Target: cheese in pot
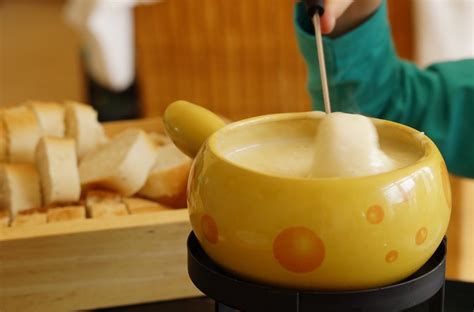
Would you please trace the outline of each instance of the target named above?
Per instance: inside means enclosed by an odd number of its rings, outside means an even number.
[[[395,160],[387,153],[380,149],[378,135],[375,127],[369,118],[361,115],[340,113],[333,113],[325,116],[320,123],[316,137],[314,153],[314,160],[311,169],[309,173],[310,177],[346,177],[371,175],[390,171],[406,165]]]
[[[406,166],[416,161],[421,156],[417,148],[410,148],[405,144],[401,145],[399,141],[388,139],[381,140],[380,145],[377,132],[370,119],[360,115],[337,113],[332,113],[323,118],[318,128],[315,138],[308,136],[298,138],[268,139],[261,143],[241,147],[226,154],[227,158],[236,163],[254,170],[280,176],[319,178],[326,177],[344,177],[365,176],[389,171]]]

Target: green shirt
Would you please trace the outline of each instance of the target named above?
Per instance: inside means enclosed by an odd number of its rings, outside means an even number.
[[[387,15],[386,2],[364,23],[354,30],[336,39],[324,38],[325,53],[332,108],[336,111],[353,112],[403,123],[426,133],[437,145],[444,157],[450,172],[461,176],[474,177],[474,60],[467,60],[435,64],[423,70],[411,63],[403,61],[397,57],[391,38]],[[312,98],[314,110],[323,110],[322,93],[316,52],[313,26],[300,2],[295,9],[295,23],[299,47],[307,63],[309,73],[308,88]]]

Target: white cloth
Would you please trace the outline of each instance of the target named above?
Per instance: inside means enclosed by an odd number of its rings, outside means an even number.
[[[420,66],[425,66],[435,62],[468,58],[474,58],[474,0],[414,0],[416,56],[416,61]]]
[[[68,22],[79,32],[85,55],[85,66],[92,79],[104,87],[116,91],[121,91],[127,88],[133,83],[135,71],[134,54],[134,33],[133,6],[139,3],[150,3],[156,1],[150,0],[68,0],[65,7],[65,15]]]

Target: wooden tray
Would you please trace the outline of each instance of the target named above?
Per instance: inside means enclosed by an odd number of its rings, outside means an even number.
[[[177,209],[142,215],[131,215],[106,219],[90,219],[16,228],[0,228],[0,311],[71,311],[141,303],[197,296],[201,295],[188,278],[186,256],[186,238],[191,230],[186,209]],[[105,125],[107,134],[111,135],[128,127],[139,127],[149,131],[163,132],[161,120],[156,118],[137,121],[130,121],[109,123]]]

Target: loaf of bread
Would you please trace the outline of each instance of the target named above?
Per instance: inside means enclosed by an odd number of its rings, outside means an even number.
[[[8,138],[8,153],[10,162],[16,162],[33,163],[35,156],[35,149],[41,134],[41,128],[35,114],[29,109],[23,106],[5,110],[3,114],[5,126]]]
[[[127,196],[133,195],[144,185],[152,166],[155,161],[157,148],[142,129],[127,129],[116,136],[109,142],[90,153],[80,162],[79,171],[82,186],[87,188],[96,187],[103,188],[115,191]]]
[[[3,111],[0,111],[0,162],[4,162],[8,161],[8,140],[7,133],[5,127],[3,115]]]
[[[42,206],[39,176],[34,165],[30,164],[2,164],[0,167],[0,207],[10,210],[10,216],[14,219],[19,212],[41,207]]]
[[[42,134],[47,136],[64,137],[65,133],[65,109],[63,105],[57,103],[51,102],[45,102],[29,101],[24,104],[31,109],[35,114],[39,122],[40,127],[42,131]]]
[[[86,154],[96,148],[105,141],[105,136],[102,127],[98,121],[97,116],[97,112],[89,105],[69,101],[65,103],[65,115],[66,137],[74,139],[76,142],[76,150],[78,158],[81,159]]]
[[[104,218],[111,217],[129,215],[126,205],[123,203],[121,195],[113,192],[98,190],[92,190],[87,192],[86,199],[86,205],[87,215],[92,218]]]
[[[162,211],[168,209],[168,208],[156,202],[136,197],[133,197],[129,198],[123,198],[123,202],[125,203],[130,214],[142,214],[155,212]]]
[[[72,203],[79,200],[81,191],[74,140],[70,139],[53,137],[43,137],[38,144],[36,152],[36,162],[40,178],[42,188],[43,200],[45,205]]]
[[[73,206],[69,206],[52,208],[48,209],[47,214],[47,222],[52,223],[77,220],[82,220],[86,218],[86,211],[84,206],[80,205],[75,205]]]
[[[171,143],[159,148],[157,153],[156,160],[144,186],[139,191],[139,195],[159,202],[171,207],[180,208],[186,207],[186,192],[187,182],[191,164],[191,159],[180,151],[175,145]]]

